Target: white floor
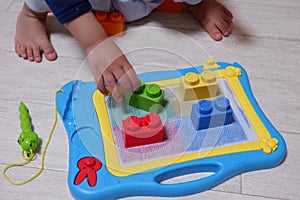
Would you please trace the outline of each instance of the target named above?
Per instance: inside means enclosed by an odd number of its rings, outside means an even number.
[[[300,62],[300,2],[296,0],[288,0],[284,1],[272,0],[267,1],[229,0],[224,2],[231,10],[235,17],[233,34],[229,37],[220,42],[213,42],[188,13],[160,13],[156,12],[144,19],[126,26],[130,32],[123,37],[115,39],[118,43],[128,54],[129,59],[139,72],[163,67],[184,67],[191,64],[200,65],[210,56],[218,61],[231,62],[237,62],[244,66],[249,76],[253,92],[262,109],[273,124],[285,138],[288,148],[288,154],[285,160],[279,167],[267,170],[251,172],[234,178],[209,191],[187,197],[183,197],[178,199],[271,199],[300,199],[300,155],[299,151],[300,135],[300,72],[299,68]],[[16,141],[20,132],[17,107],[21,100],[29,107],[35,129],[44,145],[52,125],[53,117],[54,92],[67,82],[79,78],[83,78],[83,73],[88,73],[88,69],[81,67],[85,57],[84,53],[77,42],[61,27],[51,17],[49,31],[54,45],[59,55],[58,59],[54,62],[43,61],[40,65],[19,59],[14,52],[14,42],[15,24],[18,12],[22,5],[22,0],[0,0],[0,110],[1,117],[0,122],[0,171],[9,163],[21,161],[20,148]],[[68,159],[68,140],[61,119],[58,124],[46,156],[45,170],[40,177],[23,186],[16,187],[6,182],[1,175],[0,179],[0,199],[71,199],[67,183]],[[11,169],[8,174],[12,178],[19,181],[27,178],[37,171],[40,166],[40,154],[36,160],[25,167]],[[158,28],[143,29],[149,27],[163,27],[171,30]]]

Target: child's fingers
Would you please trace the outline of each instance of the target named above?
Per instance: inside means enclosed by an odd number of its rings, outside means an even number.
[[[118,82],[120,85],[124,90],[124,92],[129,93],[127,92],[132,92],[133,90],[133,88],[130,80],[126,73],[122,67],[120,67],[120,68],[114,71],[113,73],[114,77],[118,80]]]
[[[138,81],[137,75],[135,71],[131,65],[130,65],[128,61],[123,63],[123,68],[127,75],[131,83],[132,87],[132,88],[134,91],[138,89],[140,86],[139,79]]]
[[[108,95],[108,92],[106,88],[105,88],[103,76],[101,76],[97,83],[97,87],[100,92],[104,95]]]
[[[105,81],[108,89],[115,100],[117,102],[121,102],[123,99],[118,90],[116,86],[116,82],[115,78],[112,73],[108,72],[105,72],[103,75]]]

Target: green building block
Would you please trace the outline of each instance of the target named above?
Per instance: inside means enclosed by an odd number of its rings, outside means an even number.
[[[165,101],[164,100],[164,90],[161,89],[159,85],[155,84],[144,84],[140,79],[140,88],[135,92],[131,94],[126,94],[125,97],[125,102],[129,104],[130,105],[148,112],[157,113],[159,113],[162,109],[164,105]]]

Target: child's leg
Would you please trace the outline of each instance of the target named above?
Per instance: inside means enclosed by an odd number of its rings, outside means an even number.
[[[42,60],[42,52],[47,59],[51,61],[57,59],[57,55],[46,33],[46,26],[45,28],[47,17],[47,12],[40,13],[36,12],[30,9],[25,3],[19,15],[17,21],[15,40],[15,50],[17,54],[21,57],[30,61],[41,62]]]
[[[153,10],[161,4],[163,0],[127,0],[125,1],[121,0],[117,0],[115,1],[111,1],[112,3],[112,7],[116,10],[120,12],[124,15],[125,19],[126,22],[130,22],[141,19],[144,17],[148,16]]]
[[[206,32],[208,32],[211,37],[215,40],[217,41],[222,40],[223,35],[224,36],[226,37],[230,35],[232,27],[232,22],[233,16],[229,10],[221,4],[215,0],[202,0],[199,4],[195,5],[186,5],[187,8],[192,14],[199,22]]]

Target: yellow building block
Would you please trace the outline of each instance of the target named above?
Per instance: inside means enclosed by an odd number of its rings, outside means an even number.
[[[181,78],[181,83],[179,87],[179,91],[182,97],[183,101],[200,100],[200,99],[216,97],[217,95],[218,87],[218,83],[215,72],[214,72],[210,70],[205,70],[202,74],[198,74],[191,72],[187,73],[186,75]]]
[[[204,63],[203,68],[204,69],[221,68],[220,67],[217,63],[216,63],[214,59],[211,58],[209,59]]]

